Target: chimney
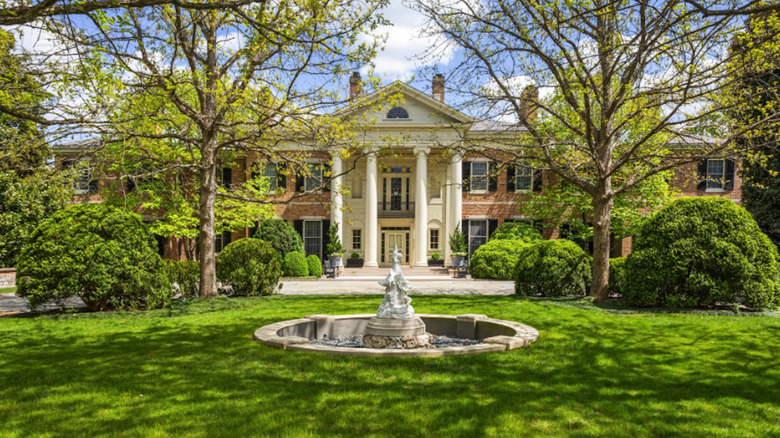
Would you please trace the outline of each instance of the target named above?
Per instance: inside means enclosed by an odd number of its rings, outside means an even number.
[[[438,100],[443,103],[444,102],[445,88],[445,80],[443,74],[435,74],[432,80],[432,94],[433,98]]]
[[[521,115],[529,125],[536,123],[538,98],[539,93],[537,87],[530,85],[523,89],[520,99]]]
[[[359,72],[355,71],[350,78],[349,81],[350,89],[349,87],[350,96],[350,100],[353,100],[357,95],[361,94],[362,90],[362,82],[361,77]]]

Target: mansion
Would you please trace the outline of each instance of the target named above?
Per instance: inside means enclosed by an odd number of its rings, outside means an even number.
[[[364,153],[343,159],[338,153],[315,152],[305,161],[311,164],[312,174],[304,178],[286,175],[273,163],[259,163],[251,154],[239,157],[233,165],[221,172],[221,182],[227,187],[245,183],[259,168],[277,192],[276,216],[288,220],[301,235],[306,253],[324,257],[329,225],[337,223],[346,258],[357,252],[367,267],[390,265],[392,250],[397,247],[406,265],[426,267],[432,254],[437,252],[448,264],[450,252],[448,237],[458,226],[465,233],[470,253],[489,240],[491,233],[504,222],[534,220],[518,213],[518,207],[531,193],[542,191],[555,180],[554,175],[510,161],[498,151],[473,152],[461,146],[504,136],[517,136],[516,125],[476,119],[445,104],[444,77],[437,74],[432,80],[430,93],[424,93],[398,81],[381,90],[400,97],[396,106],[382,105],[383,110],[363,109],[365,118],[377,121],[363,134]],[[673,183],[681,194],[689,196],[725,196],[739,203],[741,181],[738,174],[738,162],[728,158],[706,160],[681,171]],[[100,201],[99,191],[109,186],[84,175],[76,192],[92,201]],[[255,230],[250,228],[217,235],[217,250],[236,239],[254,236]],[[181,242],[160,239],[160,249],[166,258],[183,258]],[[63,145],[54,149],[64,165],[68,157],[78,152],[78,147]],[[631,238],[613,244],[613,256],[627,255],[631,247]],[[350,77],[350,92],[353,97],[361,88],[359,73]],[[330,190],[316,190],[329,166],[331,175]],[[560,230],[543,228],[545,238],[557,238]],[[698,182],[683,176],[685,172],[700,175]],[[369,102],[384,93],[375,93],[364,98]]]

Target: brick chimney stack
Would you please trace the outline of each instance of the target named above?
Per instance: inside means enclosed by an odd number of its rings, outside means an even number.
[[[432,94],[433,98],[438,100],[443,103],[445,94],[445,77],[441,74],[435,74],[432,80]]]
[[[521,115],[530,125],[536,123],[538,98],[539,94],[538,88],[532,85],[529,85],[523,89],[520,99]]]
[[[350,100],[352,100],[358,95],[362,93],[362,82],[361,77],[359,72],[355,71],[350,78],[349,81],[350,88],[349,89],[350,96]]]

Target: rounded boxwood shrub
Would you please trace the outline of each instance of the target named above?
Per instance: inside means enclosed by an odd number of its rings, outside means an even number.
[[[17,269],[18,295],[28,298],[31,308],[53,300],[63,301],[77,294],[91,312],[112,308],[155,308],[167,306],[171,298],[171,286],[166,274],[162,260],[157,252],[157,243],[139,215],[100,204],[81,204],[71,206],[54,214],[36,228],[20,255]]]
[[[309,275],[309,270],[305,256],[300,252],[295,251],[286,254],[284,257],[283,266],[284,275],[288,277],[305,277]]]
[[[472,256],[469,267],[471,275],[475,278],[500,279],[512,279],[514,270],[517,263],[520,251],[528,245],[520,240],[491,240],[477,249]]]
[[[176,284],[178,294],[184,297],[195,297],[199,295],[200,269],[199,261],[183,260],[179,261],[173,260],[165,260],[166,272],[171,283]]]
[[[278,254],[270,244],[259,239],[251,238],[243,238],[230,243],[222,250],[217,259],[216,271],[218,279],[225,285],[232,286],[232,296],[254,296],[269,295],[275,292],[282,272]]]
[[[609,286],[608,290],[610,294],[615,294],[619,295],[622,294],[623,280],[625,273],[625,269],[626,257],[619,257],[617,258],[611,258],[609,268]]]
[[[550,297],[572,295],[585,295],[590,284],[591,276],[591,258],[578,246],[569,240],[557,239],[524,246],[518,254],[518,261],[514,269],[515,291],[517,295],[538,295]]]
[[[283,219],[266,219],[259,222],[257,230],[253,237],[267,242],[278,252],[281,259],[287,254],[291,252],[297,252],[304,253],[304,246],[300,235],[289,222]]]
[[[310,277],[311,276],[318,277],[322,276],[322,265],[321,261],[319,257],[315,255],[309,255],[306,259],[307,264]]]
[[[716,197],[679,198],[647,218],[641,226],[631,254],[626,261],[623,295],[630,303],[641,306],[688,307],[702,307],[716,304],[733,305],[741,304],[754,309],[776,308],[780,299],[780,272],[777,249],[760,229],[749,213],[729,200]]]
[[[490,237],[490,240],[519,240],[528,243],[535,243],[544,241],[542,234],[530,224],[522,222],[505,222],[494,231]]]

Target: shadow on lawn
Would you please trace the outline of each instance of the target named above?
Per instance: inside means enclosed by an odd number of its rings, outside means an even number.
[[[544,433],[573,428],[589,429],[590,433],[661,435],[734,427],[734,419],[725,414],[738,409],[755,420],[774,422],[780,395],[778,387],[777,326],[765,325],[767,332],[736,338],[729,330],[691,319],[633,317],[573,311],[542,303],[503,297],[414,297],[417,312],[480,313],[530,324],[542,332],[538,341],[530,347],[508,353],[432,359],[352,358],[287,352],[267,347],[251,340],[255,327],[328,308],[333,313],[367,313],[377,300],[369,298],[298,297],[288,309],[284,300],[269,301],[267,308],[147,320],[140,324],[119,317],[95,322],[98,328],[85,333],[84,323],[63,325],[61,320],[35,326],[26,337],[3,341],[0,395],[0,417],[9,418],[11,430],[22,437],[53,430],[58,435],[112,435],[117,433],[222,436],[328,434],[354,435],[383,434],[417,436],[446,433],[472,436]]]

